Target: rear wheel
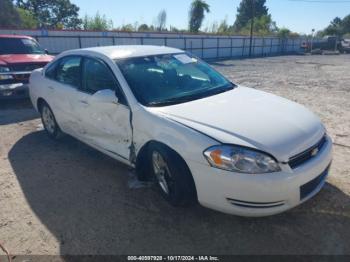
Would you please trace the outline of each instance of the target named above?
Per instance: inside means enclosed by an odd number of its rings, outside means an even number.
[[[191,174],[185,162],[172,150],[160,144],[157,144],[150,146],[149,155],[150,166],[159,191],[164,198],[172,205],[177,206],[186,206],[195,203],[197,198],[194,182]]]
[[[61,137],[62,133],[57,123],[54,115],[51,109],[47,103],[45,102],[44,101],[41,105],[40,110],[42,122],[45,130],[49,136],[50,137],[54,139],[57,139]]]

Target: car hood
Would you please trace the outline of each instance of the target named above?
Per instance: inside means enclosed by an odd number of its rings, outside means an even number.
[[[0,64],[7,64],[7,65],[23,63],[48,63],[53,60],[54,57],[49,55],[43,54],[10,54],[8,55],[0,55]]]
[[[325,129],[319,119],[311,112],[302,106],[286,99],[267,93],[253,89],[244,87],[238,87],[231,91],[210,97],[182,104],[172,106],[150,109],[155,112],[181,124],[198,131],[222,143],[233,144],[251,147],[270,153],[280,161],[287,162],[289,158],[298,154],[309,148],[318,142],[325,133]]]

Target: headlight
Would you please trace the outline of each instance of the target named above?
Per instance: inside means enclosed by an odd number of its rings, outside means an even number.
[[[10,69],[8,67],[0,66],[0,73],[3,73],[10,72]]]
[[[277,172],[281,170],[277,162],[273,157],[261,152],[255,150],[237,146],[221,145],[223,146],[214,146],[205,151],[204,154],[207,159],[212,166],[218,168],[239,173],[258,174]]]
[[[8,74],[0,74],[0,80],[4,80],[13,79],[13,76]],[[10,72],[10,69],[8,67],[0,66],[0,73],[6,73]]]

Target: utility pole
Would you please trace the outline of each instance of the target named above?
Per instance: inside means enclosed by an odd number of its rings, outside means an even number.
[[[314,37],[315,29],[312,29],[311,41],[311,45],[310,52],[312,56],[313,51],[313,47]]]
[[[252,51],[253,37],[254,24],[255,10],[255,0],[251,0],[251,20],[250,37],[250,42],[249,53],[249,57],[253,56],[252,55]]]

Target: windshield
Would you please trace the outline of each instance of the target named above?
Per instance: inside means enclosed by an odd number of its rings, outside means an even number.
[[[45,53],[43,49],[39,46],[37,42],[31,39],[25,38],[0,38],[0,53],[1,55],[8,54],[43,54]]]
[[[228,91],[233,89],[234,85],[207,64],[190,55],[185,53],[179,54],[171,54],[132,58],[117,60],[116,61],[131,89],[138,101],[145,106],[164,106],[188,102],[194,100],[199,99]]]

